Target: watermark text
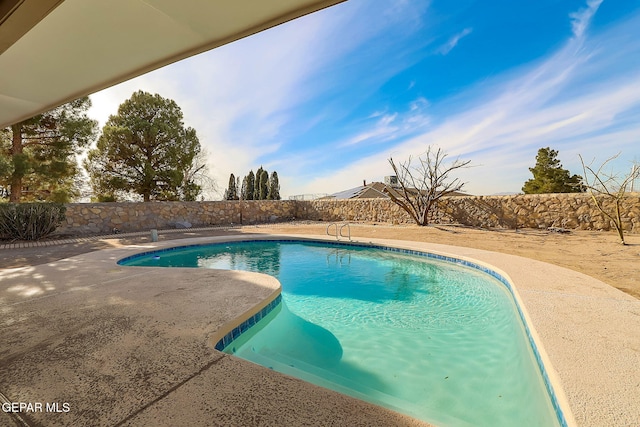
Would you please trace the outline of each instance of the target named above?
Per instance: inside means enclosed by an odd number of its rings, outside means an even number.
[[[1,406],[2,411],[6,413],[68,413],[71,409],[71,405],[66,402],[4,402]]]

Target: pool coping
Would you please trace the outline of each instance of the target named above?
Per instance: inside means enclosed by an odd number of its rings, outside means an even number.
[[[551,382],[560,384],[562,388],[556,388],[556,396],[562,400],[557,390],[562,390],[575,418],[568,421],[568,425],[629,425],[640,417],[640,405],[636,397],[640,381],[637,368],[640,357],[634,348],[640,348],[640,337],[632,332],[640,329],[640,301],[582,273],[525,258],[474,249],[418,242],[375,239],[354,239],[357,243],[376,244],[469,259],[511,279],[516,298],[533,331],[534,339],[540,343],[541,356],[549,361]],[[275,235],[251,234],[188,239],[130,246],[81,255],[47,265],[0,271],[0,306],[29,308],[35,312],[45,310],[47,304],[56,301],[73,312],[70,299],[89,288],[109,292],[125,292],[115,286],[135,280],[148,280],[144,286],[178,286],[173,276],[134,272],[125,273],[114,265],[116,260],[138,252],[183,245],[236,240],[273,240],[284,239],[336,241],[326,236],[282,234]],[[289,416],[318,424],[350,413],[349,405],[359,405],[340,395],[328,406],[324,406],[334,395],[304,384],[289,383],[276,373],[257,369],[256,373],[265,381],[279,386],[285,396],[293,388],[304,390],[303,395],[318,397],[305,406],[298,403],[305,397],[295,393],[288,396],[299,405],[278,417]],[[229,356],[216,355],[211,341],[224,324],[233,325],[234,321],[268,302],[280,290],[272,283],[252,302],[243,300],[244,308],[239,307],[230,318],[222,319],[206,338],[215,362],[240,376],[256,368]],[[120,425],[133,425],[164,411],[171,414],[182,411],[179,403],[180,389],[174,391],[162,400],[152,400],[131,412],[133,408],[112,408],[128,414]],[[357,410],[367,415],[361,425],[366,425],[366,417],[390,420],[388,425],[424,425],[363,404]],[[41,294],[19,295],[10,292],[44,275],[53,290],[44,289]],[[69,278],[67,264],[73,266],[82,280],[95,282],[80,289],[75,282],[66,287],[62,283]],[[264,402],[274,410],[287,409],[287,403]],[[206,425],[196,412],[191,419],[193,425]],[[247,414],[223,414],[237,421]],[[234,389],[229,396],[235,396],[252,391]],[[196,380],[190,380],[183,388],[192,387]],[[260,281],[260,275],[253,275],[248,279]],[[621,325],[629,331],[625,334],[616,325]],[[6,383],[6,377],[0,376],[0,384]],[[358,419],[350,419],[351,424],[358,424]],[[241,305],[235,299],[232,305]],[[84,271],[90,268],[97,273]],[[309,415],[315,406],[312,419]],[[219,277],[230,275],[221,273]]]

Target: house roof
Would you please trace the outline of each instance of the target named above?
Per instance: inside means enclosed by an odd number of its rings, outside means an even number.
[[[380,182],[374,182],[369,184],[357,187],[332,194],[326,198],[341,200],[350,199],[377,198],[390,198],[384,192],[385,184]]]
[[[338,3],[344,0],[114,0],[3,0],[0,4],[0,128],[33,116],[62,104],[188,57],[228,43],[315,11]]]

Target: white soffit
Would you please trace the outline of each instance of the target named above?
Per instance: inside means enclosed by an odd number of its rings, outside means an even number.
[[[64,0],[28,32],[0,54],[0,129],[74,99],[100,90],[185,58],[231,42],[287,21],[335,4],[344,0]]]

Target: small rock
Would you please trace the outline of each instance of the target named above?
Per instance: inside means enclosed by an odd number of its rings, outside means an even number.
[[[175,228],[178,229],[187,229],[192,227],[192,225],[190,222],[186,221],[177,221],[175,224]]]
[[[568,233],[571,231],[568,229],[557,227],[548,227],[547,230],[551,232],[562,233]]]

